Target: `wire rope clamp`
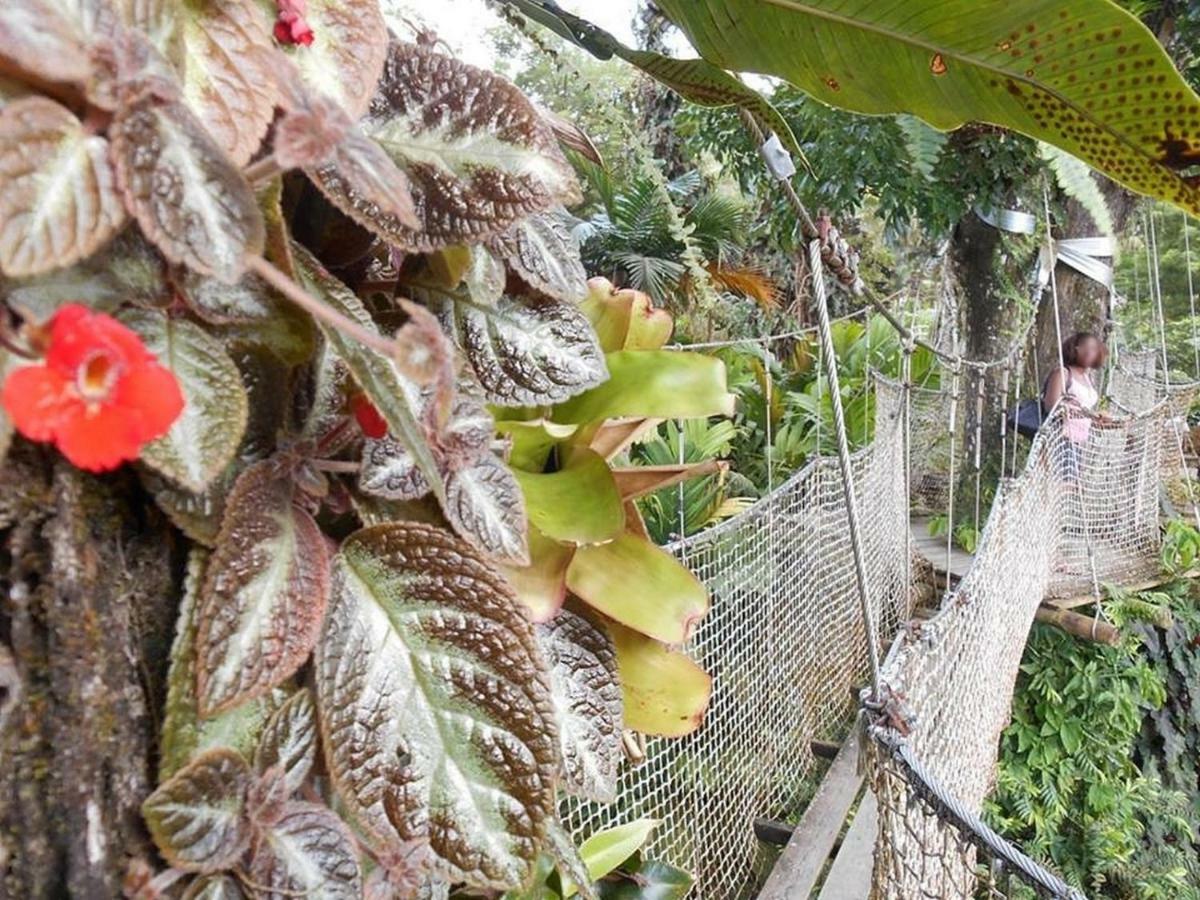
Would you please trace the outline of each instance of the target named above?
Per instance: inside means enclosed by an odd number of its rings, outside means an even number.
[[[760,151],[765,162],[773,177],[780,181],[788,181],[795,175],[797,170],[791,155],[783,145],[778,136],[773,131],[769,138],[762,144]]]

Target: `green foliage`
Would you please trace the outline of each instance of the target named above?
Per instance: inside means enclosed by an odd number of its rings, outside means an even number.
[[[1072,0],[1011,0],[1003,17],[975,17],[971,27],[946,29],[945,22],[957,16],[969,18],[978,6],[969,1],[939,4],[937,16],[929,16],[926,0],[816,0],[803,4],[759,4],[751,0],[660,0],[659,6],[686,34],[703,57],[728,69],[755,72],[787,79],[824,103],[869,114],[912,113],[944,131],[974,120],[995,123],[1062,147],[1132,189],[1163,198],[1193,212],[1200,210],[1200,190],[1182,176],[1188,162],[1169,151],[1162,139],[1167,109],[1135,90],[1122,105],[1129,113],[1116,116],[1097,113],[1110,88],[1104,79],[1068,77],[1062,69],[1069,68],[1073,42],[1050,40],[1050,35],[1070,29],[1075,40],[1087,44],[1096,65],[1118,66],[1125,58],[1138,57],[1146,76],[1184,101],[1185,108],[1200,108],[1200,99],[1188,87],[1151,34],[1128,13],[1106,0],[1090,3],[1085,12]],[[799,45],[827,48],[814,57],[794,50]],[[713,27],[713,23],[737,23],[731,27]]]
[[[1167,687],[1167,699],[1163,706],[1145,717],[1136,746],[1146,776],[1158,778],[1164,786],[1188,800],[1181,815],[1191,825],[1193,846],[1200,832],[1200,611],[1197,607],[1196,583],[1192,581],[1177,581],[1157,595],[1170,611],[1172,620],[1165,628],[1150,623],[1137,625],[1149,663]],[[1147,836],[1149,844],[1164,846],[1184,840],[1152,820]],[[1194,849],[1186,858],[1191,883],[1200,885],[1200,866]]]
[[[1002,736],[997,786],[986,813],[997,828],[1036,858],[1048,861],[1069,880],[1096,897],[1139,898],[1195,898],[1193,832],[1185,796],[1164,784],[1150,768],[1139,770],[1134,757],[1146,717],[1158,715],[1168,698],[1168,683],[1156,666],[1142,655],[1140,639],[1129,633],[1118,647],[1080,641],[1051,626],[1034,625],[1014,697],[1012,722]]]
[[[679,512],[680,490],[684,512],[683,535],[694,534],[719,519],[735,514],[745,507],[745,502],[729,495],[731,490],[756,490],[743,476],[722,472],[688,480],[681,487],[663,488],[641,499],[639,507],[650,535],[657,543],[664,544],[680,533]],[[674,421],[667,422],[650,438],[636,445],[631,452],[632,460],[645,465],[666,466],[680,462],[680,440],[683,444],[683,463],[699,463],[707,460],[728,458],[739,435],[737,428],[731,420],[688,419],[682,422],[682,428]]]
[[[820,363],[817,336],[808,335],[787,348],[777,343],[770,358],[765,357],[761,347],[733,348],[718,352],[726,364],[730,390],[740,397],[735,422],[739,433],[731,452],[732,468],[763,491],[768,487],[770,467],[775,485],[803,466],[814,454],[833,455],[837,451],[831,390]],[[900,378],[903,354],[900,339],[882,316],[872,316],[865,325],[856,318],[834,322],[832,331],[846,424],[852,450],[866,445],[874,435],[875,398],[871,383],[873,371],[893,379]],[[916,383],[935,389],[941,380],[933,354],[919,347],[912,356],[912,377]],[[768,434],[771,453],[768,467]]]
[[[1182,574],[1192,569],[1200,555],[1200,533],[1195,526],[1183,519],[1173,519],[1167,525],[1161,550],[1161,561],[1164,571],[1173,574]]]

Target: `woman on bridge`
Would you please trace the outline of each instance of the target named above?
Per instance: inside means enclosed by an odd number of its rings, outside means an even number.
[[[1047,377],[1042,396],[1043,414],[1047,416],[1061,400],[1068,408],[1064,424],[1064,433],[1069,441],[1069,455],[1065,463],[1067,476],[1072,479],[1078,475],[1080,447],[1088,441],[1094,418],[1101,422],[1103,418],[1076,411],[1095,410],[1101,396],[1092,379],[1091,372],[1100,368],[1107,359],[1107,347],[1097,335],[1086,332],[1078,332],[1062,343],[1061,354],[1062,366]]]

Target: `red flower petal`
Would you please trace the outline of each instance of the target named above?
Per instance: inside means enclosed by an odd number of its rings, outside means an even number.
[[[171,371],[156,363],[148,363],[129,371],[118,383],[112,399],[113,406],[124,411],[134,424],[141,443],[147,443],[164,435],[183,411],[185,402],[176,378]]]
[[[52,319],[50,345],[46,359],[47,365],[74,379],[78,367],[99,350],[109,352],[119,370],[153,359],[136,333],[108,315],[97,313],[77,304],[71,304],[60,309]]]
[[[95,406],[65,420],[56,435],[55,445],[71,463],[79,468],[95,472],[108,471],[137,458],[145,441],[141,439],[137,416],[130,416],[128,410],[113,405]]]
[[[351,399],[350,403],[352,411],[359,426],[365,436],[374,439],[381,439],[388,434],[388,425],[377,409],[364,394],[356,394]]]
[[[64,421],[83,413],[83,404],[72,389],[74,383],[62,374],[43,365],[32,365],[20,368],[10,373],[3,385],[2,405],[17,431],[29,439],[37,441],[50,441]]]

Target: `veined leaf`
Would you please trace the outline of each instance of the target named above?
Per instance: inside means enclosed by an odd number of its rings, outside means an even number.
[[[181,896],[181,900],[244,900],[245,896],[235,878],[229,875],[220,874],[196,878],[187,888]]]
[[[623,696],[625,727],[644,734],[679,737],[692,733],[700,726],[710,698],[712,683],[710,676],[685,654],[611,620],[605,620],[604,625],[614,642]]]
[[[1115,3],[1068,0],[1016,0],[981,4],[970,0],[932,6],[924,0],[666,0],[659,7],[682,28],[705,59],[723,68],[777,76],[789,80],[824,103],[868,114],[911,113],[945,131],[975,120],[1004,126],[1056,145],[1136,191],[1167,199],[1194,213],[1200,212],[1200,189],[1181,174],[1196,161],[1200,99],[1186,84],[1149,30]]]
[[[569,590],[595,609],[631,628],[665,643],[680,644],[687,640],[696,624],[708,610],[708,595],[702,584],[677,560],[666,551],[632,534],[624,533],[608,543],[579,547],[568,569],[567,582]]]
[[[338,102],[352,119],[358,119],[367,109],[382,71],[387,50],[388,28],[381,12],[378,0],[305,0],[305,19],[315,36],[312,45],[280,48],[290,57],[308,86]],[[277,16],[276,0],[257,0],[265,18],[260,27],[268,34]]]
[[[169,260],[232,284],[244,274],[247,257],[262,254],[265,237],[263,220],[252,189],[184,103],[164,98],[147,89],[121,106],[110,127],[111,155],[125,202],[145,234]]]
[[[305,661],[317,640],[329,591],[329,562],[322,534],[308,513],[294,505],[291,479],[270,459],[250,467],[239,478],[229,498],[216,549],[211,560],[199,600],[197,614],[197,691],[202,711],[218,711],[263,694],[289,677]]]
[[[142,812],[151,835],[164,858],[173,866],[189,871],[208,873],[228,868],[235,864],[249,844],[249,829],[243,817],[244,796],[251,779],[249,766],[241,755],[227,748],[219,748],[203,753],[161,785],[144,802]]]
[[[337,816],[326,807],[310,803],[292,802],[287,805],[279,819],[263,829],[255,843],[249,866],[250,881],[262,891],[255,894],[271,900],[308,896],[331,900],[359,900],[362,896],[362,881],[354,838]]]
[[[185,409],[166,434],[143,448],[141,459],[148,465],[192,493],[203,493],[232,460],[242,440],[247,422],[249,401],[239,370],[218,341],[194,323],[147,310],[125,312],[120,319],[141,336],[147,347],[177,378],[185,400]]]
[[[495,245],[513,270],[528,284],[543,294],[564,302],[579,303],[588,295],[588,283],[578,244],[564,220],[567,212],[561,208],[523,218],[496,240]]]
[[[177,68],[185,102],[234,163],[243,166],[257,150],[272,119],[277,96],[270,31],[252,6],[239,0],[210,0],[201,4],[162,0],[144,0],[126,4],[129,18]]]
[[[566,572],[575,551],[575,546],[546,537],[531,523],[527,531],[530,561],[527,566],[501,566],[504,574],[534,622],[547,622],[559,611],[566,597]]]
[[[491,453],[485,453],[470,463],[451,470],[446,478],[447,501],[444,508],[447,519],[459,535],[463,536],[492,559],[518,565],[530,562],[526,535],[527,525],[525,503],[520,486],[507,466]]]
[[[328,158],[315,165],[307,166],[305,171],[326,196],[343,212],[368,229],[373,229],[382,218],[406,228],[418,228],[421,224],[406,174],[379,145],[353,126],[333,148]]]
[[[202,719],[197,709],[195,667],[195,608],[209,554],[195,548],[190,555],[171,656],[164,716],[161,732],[159,782],[165,782],[199,753],[217,747],[232,748],[248,759],[254,752],[265,723],[276,703],[274,696],[261,697],[223,713]]]
[[[591,322],[601,346],[606,353],[623,350],[658,350],[664,346],[672,334],[674,323],[669,311],[654,307],[648,294],[632,290],[618,290],[605,278],[594,278],[588,281],[588,296],[580,307]]]
[[[355,379],[388,424],[389,433],[401,440],[413,456],[420,471],[441,503],[446,499],[445,485],[438,465],[428,444],[425,431],[419,422],[420,391],[417,386],[401,375],[394,362],[372,349],[365,347],[333,328],[321,324],[321,330],[330,347],[345,363]],[[343,284],[327,272],[311,254],[298,243],[293,248],[300,282],[306,289],[338,311],[367,328],[374,330],[375,326],[362,302]]]
[[[529,519],[543,534],[556,540],[579,544],[601,543],[615,538],[624,527],[625,519],[621,496],[609,467],[602,457],[590,450],[578,450],[572,456],[568,465],[553,473],[545,474],[516,471],[516,477],[525,496]]]
[[[441,316],[463,350],[490,402],[505,406],[545,405],[561,402],[602,382],[607,374],[604,357],[586,318],[575,306],[548,298],[532,299],[503,298],[493,306],[478,305],[461,293],[440,296]]]
[[[285,781],[290,791],[295,792],[304,782],[314,762],[317,733],[315,705],[311,694],[306,688],[298,691],[272,715],[265,727],[254,757],[256,768],[262,773],[273,767],[280,767],[283,771]]]
[[[415,458],[402,443],[389,436],[379,439],[367,439],[364,443],[362,463],[359,475],[359,489],[368,494],[390,500],[416,500],[430,492],[430,485],[417,465]]]
[[[0,270],[11,277],[31,275],[69,265],[87,256],[113,237],[125,220],[125,212],[108,157],[108,142],[101,136],[90,134],[70,111],[46,97],[34,96],[13,102],[0,110]]]
[[[606,355],[610,380],[557,407],[553,413],[554,421],[562,423],[581,423],[621,417],[688,418],[733,415],[736,398],[726,390],[725,365],[718,359],[694,353],[667,351],[620,351]]]
[[[559,896],[567,899],[577,892],[584,900],[597,900],[598,896],[587,868],[571,836],[557,819],[548,826],[547,837],[548,851],[558,869],[562,890]]]
[[[95,79],[94,60],[90,51],[94,40],[108,36],[114,23],[110,6],[106,0],[22,0],[22,2],[0,4],[0,44],[4,56],[10,58],[22,69],[54,83],[70,82],[93,88]]]
[[[365,133],[376,140],[409,177],[422,228],[411,230],[393,216],[380,216],[370,225],[381,237],[410,251],[429,252],[452,244],[475,243],[502,232],[520,218],[580,198],[577,182],[551,131],[524,95],[507,80],[421,46],[392,42],[379,86],[362,126]]]
[[[557,716],[563,773],[563,786],[568,792],[599,802],[610,802],[616,799],[616,781],[622,756],[621,735],[623,724],[622,699],[613,644],[608,635],[585,619],[566,610],[562,610],[548,623],[537,628],[537,635],[549,667],[552,696]]]
[[[278,302],[268,285],[255,274],[247,274],[236,283],[231,285],[212,278],[187,272],[181,280],[179,287],[185,299],[198,316],[213,324],[261,321],[268,319],[275,313]]]
[[[445,878],[489,889],[519,885],[531,869],[552,804],[557,755],[549,690],[532,629],[509,587],[468,544],[439,529],[414,523],[373,526],[348,537],[335,561],[333,599],[317,654],[316,678],[322,734],[329,772],[350,816],[376,850],[397,849],[400,842],[427,839]]]

